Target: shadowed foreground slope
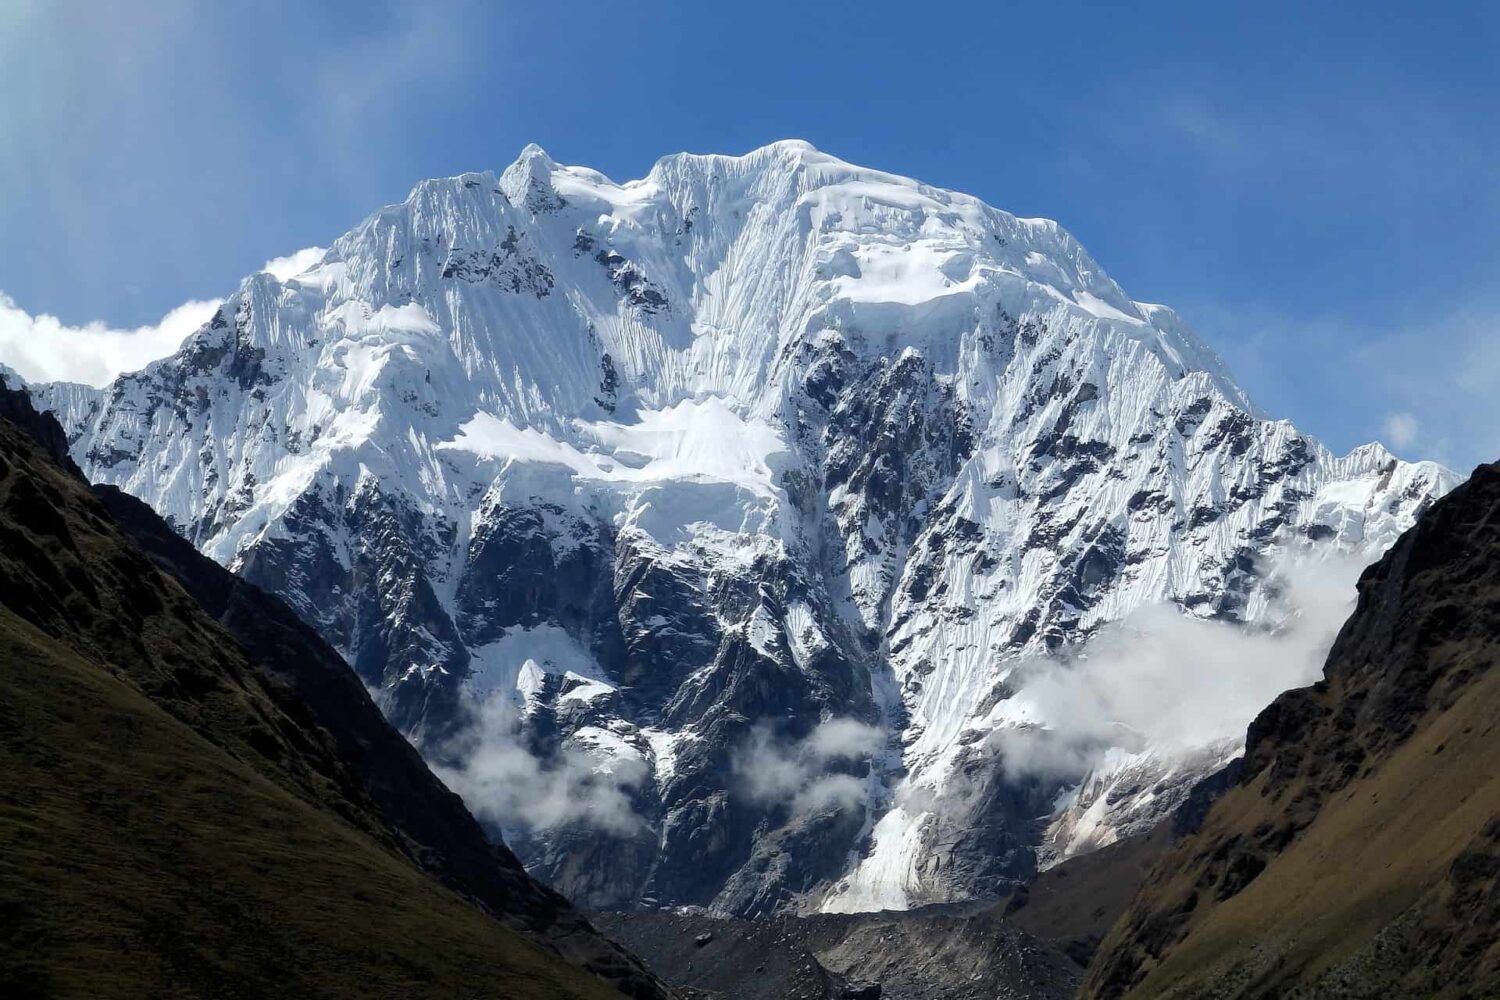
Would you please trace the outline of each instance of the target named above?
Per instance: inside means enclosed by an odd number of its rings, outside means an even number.
[[[0,992],[7,996],[393,996],[600,997],[619,995],[611,985],[561,960],[563,954],[640,998],[665,995],[638,963],[598,935],[561,898],[529,881],[504,848],[491,848],[458,801],[430,775],[327,648],[308,645],[283,605],[215,577],[195,554],[193,594],[219,603],[226,629],[123,534],[106,507],[67,464],[61,430],[0,385]],[[160,526],[145,509],[137,509],[137,532]]]
[[[1499,464],[1479,468],[1469,482],[1435,505],[1359,583],[1359,604],[1330,651],[1322,682],[1278,697],[1250,726],[1244,768],[1235,786],[1213,806],[1201,828],[1164,854],[1131,906],[1106,939],[1084,989],[1087,997],[1500,997],[1500,670],[1500,472]]]

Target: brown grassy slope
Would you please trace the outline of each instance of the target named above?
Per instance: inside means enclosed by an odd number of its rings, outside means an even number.
[[[355,766],[291,690],[255,668],[238,643],[122,535],[85,484],[59,462],[60,435],[0,418],[0,996],[603,996],[614,992],[531,944],[471,903],[426,877],[411,861],[409,839],[386,819]],[[28,408],[11,393],[0,413],[29,422]]]
[[[1090,970],[1084,997],[1500,997],[1500,670],[1500,481],[1499,465],[1479,468],[1471,481],[1431,509],[1362,580],[1358,607],[1332,647],[1322,683],[1283,695],[1251,725],[1241,780],[1210,811],[1202,828],[1162,856],[1125,916],[1115,925]]]

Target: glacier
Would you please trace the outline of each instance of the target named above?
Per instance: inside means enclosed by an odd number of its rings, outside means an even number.
[[[1458,477],[1432,462],[1401,462],[1375,443],[1341,456],[1251,402],[1213,351],[1168,307],[1133,301],[1062,227],[783,141],[741,156],[673,154],[625,184],[527,147],[508,169],[426,181],[328,246],[250,276],[176,353],[101,389],[59,382],[30,388],[61,419],[84,473],[140,496],[206,554],[286,599],[344,654],[390,717],[538,875],[588,907],[704,906],[722,913],[866,909],[998,896],[1038,867],[1138,829],[1236,751],[1233,732],[1170,748],[1123,729],[1068,771],[1030,773],[1009,765],[1000,732],[1046,733],[1067,721],[1029,713],[1024,681],[1145,609],[1272,634],[1296,611],[1270,568],[1284,551],[1373,559]],[[609,805],[609,818],[492,795],[503,788],[560,789]],[[852,725],[881,737],[846,754],[818,749]],[[746,761],[778,769],[782,797],[754,793]]]

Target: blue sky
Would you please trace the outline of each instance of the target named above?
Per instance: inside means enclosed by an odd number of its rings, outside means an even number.
[[[23,0],[0,5],[0,290],[12,315],[56,317],[58,334],[95,320],[114,330],[155,324],[178,304],[221,296],[268,258],[329,241],[424,177],[505,166],[527,141],[621,179],[642,175],[658,155],[679,150],[740,152],[780,137],[802,137],[843,158],[970,192],[1019,215],[1053,217],[1071,229],[1134,298],[1171,303],[1217,349],[1260,403],[1341,449],[1378,437],[1406,457],[1435,457],[1461,468],[1500,454],[1500,70],[1500,15],[1492,4],[1010,4],[553,2],[511,3],[50,2]]]

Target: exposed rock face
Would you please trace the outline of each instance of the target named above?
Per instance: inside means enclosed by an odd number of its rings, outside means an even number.
[[[1017,658],[1067,650],[1139,607],[1163,601],[1194,617],[1261,620],[1275,597],[1254,570],[1257,557],[1294,538],[1327,549],[1381,549],[1455,479],[1436,465],[1400,463],[1375,444],[1338,458],[1284,421],[1266,420],[1170,309],[1131,301],[1063,229],[783,142],[740,157],[674,155],[623,186],[529,148],[506,172],[423,182],[404,203],[381,209],[296,278],[253,275],[176,355],[104,388],[37,386],[88,474],[145,499],[203,552],[284,598],[346,656],[392,718],[552,884],[593,906],[699,904],[742,915],[782,908],[865,908],[998,895],[1029,872],[1060,783],[1008,773],[983,737],[1024,717],[1010,685]],[[772,766],[752,766],[748,748],[766,745]]]
[[[1286,693],[1260,714],[1249,729],[1243,766],[1195,831],[1163,856],[1124,918],[1116,925],[1092,969],[1085,996],[1358,996],[1486,997],[1500,989],[1500,738],[1500,465],[1488,465],[1428,511],[1360,581],[1358,607],[1336,640],[1320,683]]]

